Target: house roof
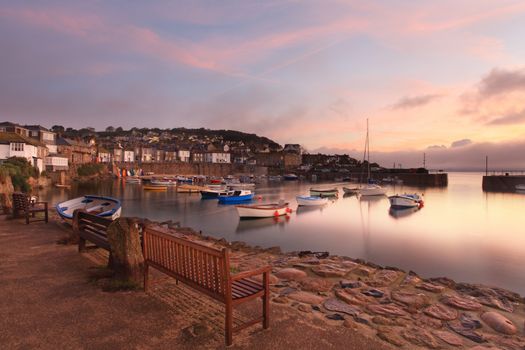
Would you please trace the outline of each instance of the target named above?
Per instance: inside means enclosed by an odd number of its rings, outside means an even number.
[[[58,138],[56,142],[57,145],[76,146],[86,147],[90,147],[90,145],[83,142],[76,141],[71,139],[62,138]]]
[[[52,131],[40,125],[24,125],[23,127],[30,130],[37,130],[49,132],[53,132]]]
[[[46,147],[46,145],[42,143],[37,140],[27,137],[21,135],[16,133],[8,132],[0,132],[0,144],[20,143],[24,143],[36,146]]]

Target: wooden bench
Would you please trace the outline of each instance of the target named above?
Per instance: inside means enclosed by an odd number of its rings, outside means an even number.
[[[108,219],[103,218],[93,215],[81,210],[75,210],[73,217],[73,227],[79,236],[78,250],[81,252],[86,250],[86,240],[92,243],[96,246],[106,250],[110,252],[110,245],[107,236],[107,230],[112,221]],[[111,262],[111,255],[110,260]]]
[[[268,266],[232,275],[230,273],[229,249],[225,248],[220,250],[202,245],[188,240],[147,228],[143,232],[143,250],[145,265],[144,290],[148,291],[149,277],[149,267],[155,268],[196,290],[201,292],[218,301],[225,304],[225,343],[231,346],[233,333],[262,321],[263,329],[269,328],[269,274],[272,268]],[[263,309],[262,316],[233,328],[233,306],[258,297],[262,297]],[[256,281],[249,278],[258,275],[262,275],[262,283]]]
[[[33,202],[29,196],[23,193],[15,192],[13,195],[13,215],[15,218],[21,216],[22,213],[26,220],[26,224],[29,224],[31,222],[44,221],[48,223],[48,202],[39,202],[37,201]],[[38,219],[30,220],[30,218],[35,218],[36,214],[41,212],[45,214],[43,219]]]

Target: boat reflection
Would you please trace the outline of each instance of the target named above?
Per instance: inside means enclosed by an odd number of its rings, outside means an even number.
[[[236,231],[238,233],[248,232],[269,227],[275,225],[283,226],[288,223],[290,217],[287,215],[283,216],[266,218],[244,219],[240,219]]]
[[[320,206],[299,206],[296,210],[297,215],[302,215],[310,213],[319,212],[323,211],[323,210],[326,206],[327,205],[322,205]]]
[[[413,207],[411,208],[400,208],[402,209],[396,208],[390,208],[389,211],[389,215],[397,219],[409,216],[414,213],[420,210],[419,209],[418,207]]]

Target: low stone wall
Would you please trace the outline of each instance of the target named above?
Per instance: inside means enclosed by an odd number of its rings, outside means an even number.
[[[483,176],[482,187],[484,191],[501,192],[515,192],[516,190],[515,185],[525,184],[525,176],[515,176],[493,175],[489,176]]]
[[[242,174],[249,174],[260,175],[267,174],[267,167],[253,166],[241,164],[226,164],[204,163],[167,162],[152,162],[139,164],[133,163],[118,163],[114,165],[120,168],[129,170],[132,169],[141,169],[145,172],[152,172],[156,174],[199,175],[214,176],[221,177],[229,175]]]

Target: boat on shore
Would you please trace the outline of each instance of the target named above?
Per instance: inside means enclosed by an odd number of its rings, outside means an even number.
[[[338,189],[336,188],[320,189],[322,188],[310,188],[310,194],[311,196],[328,197],[337,197],[338,195]]]
[[[415,193],[413,194],[406,194],[406,193],[402,195],[398,195],[390,196],[388,197],[390,204],[392,208],[409,208],[420,207],[423,205],[423,201],[422,197]]]
[[[316,196],[298,196],[297,195],[296,200],[299,206],[319,206],[326,205],[328,202],[328,198],[324,197]]]
[[[237,205],[236,208],[240,218],[261,218],[276,217],[280,216],[285,215],[291,211],[287,203],[273,203],[269,204],[265,204],[243,205]]]
[[[57,204],[56,207],[57,212],[63,219],[70,220],[73,218],[73,214],[75,210],[80,209],[96,216],[114,220],[121,216],[121,202],[117,199],[109,197],[90,195],[86,195],[84,196],[75,198]]]
[[[252,200],[254,198],[254,194],[252,191],[248,190],[235,190],[237,191],[232,191],[230,192],[226,195],[220,195],[217,197],[219,201],[219,203],[226,204],[230,204],[241,203],[243,202]]]

